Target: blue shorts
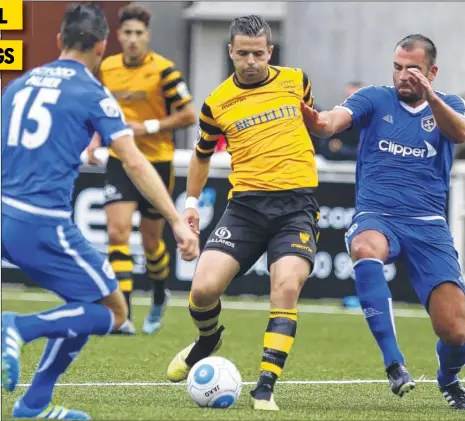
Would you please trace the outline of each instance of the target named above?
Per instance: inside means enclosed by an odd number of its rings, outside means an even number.
[[[55,293],[67,301],[94,302],[107,296],[117,289],[118,285],[113,271],[109,263],[83,236],[75,224],[66,219],[44,218],[36,217],[32,220],[18,219],[2,211],[2,256],[9,261],[17,266],[42,287]]]
[[[428,299],[433,289],[440,284],[448,281],[456,283],[465,293],[465,286],[462,276],[457,252],[454,247],[453,240],[447,224],[444,220],[425,221],[408,218],[369,213],[356,216],[346,234],[346,244],[349,251],[351,242],[356,235],[367,230],[375,230],[385,235],[389,244],[389,254],[386,264],[394,262],[397,258],[401,257],[405,263],[412,284],[423,306],[427,309]]]

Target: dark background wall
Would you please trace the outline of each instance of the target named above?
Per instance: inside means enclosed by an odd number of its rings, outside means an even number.
[[[2,31],[2,39],[7,40],[22,40],[24,45],[24,52],[23,71],[5,71],[1,72],[2,86],[3,88],[13,79],[21,75],[24,71],[39,65],[52,61],[58,57],[59,53],[56,43],[56,36],[60,29],[61,21],[68,5],[77,2],[65,1],[43,1],[38,2],[34,1],[26,1],[24,4],[24,21],[23,30],[17,31]],[[106,54],[109,55],[119,52],[119,46],[114,28],[116,28],[118,21],[117,12],[119,8],[130,2],[126,1],[97,1],[104,11],[107,17],[109,25],[111,29]]]

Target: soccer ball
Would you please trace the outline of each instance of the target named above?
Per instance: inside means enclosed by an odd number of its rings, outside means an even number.
[[[225,358],[216,356],[203,359],[195,364],[190,371],[187,381],[187,390],[193,401],[201,407],[226,408],[230,407],[236,402],[240,395],[242,388],[242,381],[240,373],[232,362]]]

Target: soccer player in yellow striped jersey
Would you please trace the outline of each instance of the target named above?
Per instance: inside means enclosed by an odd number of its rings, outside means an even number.
[[[209,238],[199,260],[191,288],[189,303],[190,313],[199,332],[199,339],[177,354],[168,368],[168,377],[172,382],[185,379],[194,364],[217,350],[221,344],[222,327],[218,322],[221,309],[220,297],[234,277],[245,273],[263,253],[267,252],[269,269],[271,274],[270,315],[264,338],[259,380],[255,389],[251,392],[253,409],[278,410],[274,398],[274,385],[281,373],[295,338],[297,322],[297,302],[301,288],[312,271],[316,251],[318,206],[313,194],[318,182],[312,142],[305,126],[301,112],[301,104],[313,105],[310,80],[301,69],[269,66],[272,49],[270,28],[260,16],[251,15],[235,19],[231,26],[230,56],[234,63],[235,73],[212,92],[203,105],[200,117],[200,136],[188,170],[187,193],[184,216],[198,233],[199,217],[195,206],[208,177],[210,161],[219,136],[225,135],[232,161],[231,184],[228,207]]]
[[[122,53],[109,57],[102,63],[100,71],[101,80],[117,99],[128,123],[134,131],[137,145],[141,151],[153,165],[171,193],[174,187],[173,161],[175,145],[173,139],[173,130],[191,125],[196,121],[196,117],[191,96],[180,72],[176,68],[173,62],[148,49],[150,12],[138,5],[129,5],[120,10],[118,36],[122,49]],[[133,286],[132,270],[133,262],[129,245],[133,214],[138,208],[142,217],[139,229],[142,239],[146,260],[146,274],[153,287],[153,300],[150,312],[144,321],[143,332],[148,334],[155,333],[161,326],[161,320],[168,297],[165,282],[169,275],[170,257],[163,240],[164,219],[160,213],[144,198],[127,175],[120,161],[110,148],[110,157],[107,165],[105,193],[105,211],[107,219],[109,239],[109,258],[130,309],[130,299]],[[115,333],[136,333],[130,320]]]

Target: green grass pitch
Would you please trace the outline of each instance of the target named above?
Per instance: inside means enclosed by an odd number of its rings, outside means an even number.
[[[465,420],[465,413],[449,409],[434,382],[437,365],[435,353],[435,338],[428,319],[423,317],[397,317],[396,324],[398,337],[410,371],[414,378],[428,380],[418,383],[414,391],[401,399],[393,395],[388,386],[383,369],[381,357],[361,315],[344,314],[335,307],[335,314],[320,312],[300,313],[295,344],[288,359],[281,381],[276,388],[276,400],[281,409],[279,413],[254,412],[248,406],[249,391],[256,380],[261,356],[263,334],[269,317],[266,310],[245,311],[230,309],[224,309],[220,320],[226,327],[224,334],[224,345],[219,354],[233,361],[240,371],[245,384],[238,403],[231,409],[200,409],[190,400],[184,384],[168,385],[165,373],[172,356],[195,338],[195,331],[186,307],[170,306],[166,313],[164,326],[157,336],[145,336],[140,333],[134,337],[93,337],[70,369],[59,381],[65,385],[56,387],[54,401],[58,404],[86,411],[96,420],[376,420]],[[57,303],[49,300],[50,296],[40,295],[49,301],[23,300],[28,296],[3,287],[2,310],[33,312],[54,307]],[[29,384],[45,342],[40,340],[25,347],[22,362],[21,384]],[[24,390],[23,386],[12,393],[2,392],[2,419],[11,419],[11,411],[15,400]],[[135,323],[139,332],[148,307],[144,305],[134,305],[133,310]],[[345,382],[351,380],[362,380],[355,383]],[[378,380],[372,383],[362,381]]]

